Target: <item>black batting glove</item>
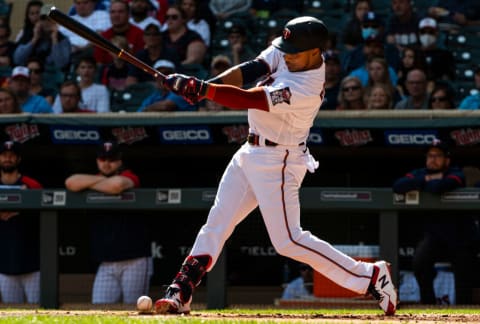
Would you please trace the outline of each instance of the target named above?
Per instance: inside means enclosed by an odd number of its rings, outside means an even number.
[[[181,74],[170,74],[165,78],[164,82],[164,86],[175,93],[185,98],[190,104],[195,104],[204,99],[208,89],[209,84],[207,82],[198,79],[194,77]]]

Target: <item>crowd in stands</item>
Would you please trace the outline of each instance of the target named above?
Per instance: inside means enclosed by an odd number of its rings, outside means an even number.
[[[377,0],[287,1],[240,0],[230,1],[199,0],[72,0],[68,13],[73,19],[94,29],[118,47],[133,54],[148,65],[194,76],[207,80],[226,68],[252,59],[274,39],[281,34],[284,23],[295,16],[312,15],[324,20],[330,31],[329,49],[324,54],[326,69],[325,98],[321,110],[436,109],[478,109],[480,104],[480,42],[474,42],[480,35],[480,5],[472,1]],[[16,35],[11,35],[9,16],[0,17],[0,86],[11,90],[24,113],[61,113],[73,110],[65,108],[61,90],[66,83],[69,87],[81,89],[74,112],[109,112],[222,110],[226,108],[207,102],[202,102],[192,107],[177,99],[156,105],[154,101],[170,100],[172,96],[147,73],[91,44],[87,40],[41,15],[42,0],[29,0],[26,6],[23,27]],[[147,96],[150,108],[144,105]]]

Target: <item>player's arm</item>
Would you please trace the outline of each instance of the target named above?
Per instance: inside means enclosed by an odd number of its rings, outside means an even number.
[[[135,184],[134,184],[133,180],[128,177],[121,175],[115,175],[113,176],[107,177],[100,181],[94,184],[90,189],[94,190],[108,194],[118,194],[128,189],[133,188]]]
[[[235,86],[240,87],[244,85],[252,82],[263,76],[265,76],[271,73],[269,65],[263,60],[258,58],[253,60],[245,62],[230,68],[225,71],[217,76],[207,81],[208,83],[213,84],[226,84]]]
[[[232,85],[220,84],[214,84],[203,81],[196,78],[178,74],[172,74],[167,77],[164,84],[169,89],[175,93],[182,96],[191,103],[195,103],[203,99],[207,99],[215,102],[229,108],[241,110],[246,109],[257,109],[267,111],[269,110],[269,105],[267,97],[263,87],[257,87],[247,90]]]
[[[267,111],[269,110],[268,100],[265,92],[262,87],[257,87],[247,90],[242,89],[234,86],[226,85],[222,85],[210,84],[204,98],[215,102],[228,108],[237,110],[252,109],[257,109]]]
[[[65,181],[65,185],[67,189],[71,191],[76,192],[88,189],[90,189],[97,183],[105,179],[105,177],[101,175],[79,174],[74,174],[66,179]]]

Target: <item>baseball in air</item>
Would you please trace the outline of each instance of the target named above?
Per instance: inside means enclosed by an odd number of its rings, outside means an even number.
[[[150,312],[152,308],[152,299],[148,296],[140,296],[137,300],[137,310],[140,312]]]

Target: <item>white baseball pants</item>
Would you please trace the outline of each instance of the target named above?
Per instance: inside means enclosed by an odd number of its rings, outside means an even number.
[[[366,293],[373,271],[373,264],[357,261],[334,248],[330,244],[303,230],[300,224],[300,211],[299,190],[307,169],[306,166],[310,156],[305,146],[256,146],[245,143],[235,154],[226,169],[220,182],[217,194],[207,220],[199,232],[190,255],[210,255],[212,259],[211,269],[215,263],[224,244],[235,228],[249,213],[259,206],[265,224],[272,244],[278,253],[309,265],[317,271],[343,287],[361,294]]]

